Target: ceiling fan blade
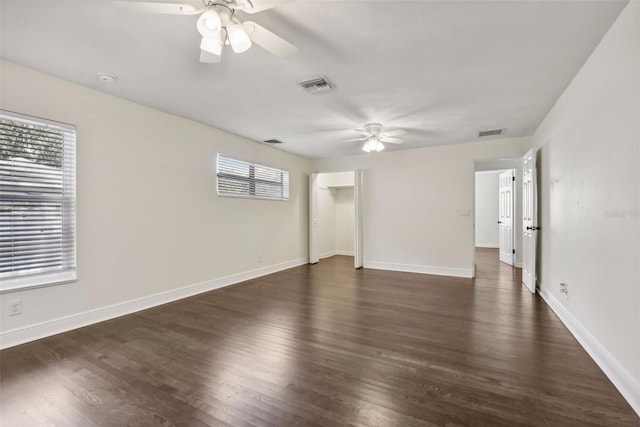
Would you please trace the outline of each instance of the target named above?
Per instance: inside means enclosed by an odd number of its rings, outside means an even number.
[[[403,139],[386,137],[381,137],[380,140],[381,141],[385,143],[397,144],[401,144],[405,141]]]
[[[253,14],[276,7],[284,4],[292,2],[296,0],[250,0],[250,2],[240,2],[246,4],[246,6],[239,9],[246,13]]]
[[[296,54],[298,50],[295,46],[258,24],[252,21],[245,21],[243,25],[252,41],[271,53],[281,58],[287,58]]]
[[[137,1],[114,0],[114,3],[123,8],[139,12],[155,14],[182,15],[195,15],[201,13],[203,9],[197,9],[194,5],[187,3],[169,3],[159,2]]]
[[[402,129],[391,129],[387,130],[384,130],[381,134],[385,137],[392,137],[401,135],[406,134],[406,130]]]
[[[360,142],[365,141],[369,138],[357,138],[355,139],[351,139],[343,141],[341,142],[357,142],[355,141]]]
[[[370,136],[370,133],[362,129],[351,129],[352,131],[357,132],[364,136]]]
[[[220,63],[222,58],[221,56],[208,52],[204,50],[200,50],[200,62],[205,63]]]

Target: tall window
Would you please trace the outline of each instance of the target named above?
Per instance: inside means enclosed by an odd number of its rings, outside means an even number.
[[[242,197],[281,200],[289,200],[289,172],[261,165],[246,162],[225,157],[218,155],[217,160],[217,191],[219,196]]]
[[[75,192],[75,157],[76,131],[74,126],[49,121],[0,110],[0,291],[72,281],[76,279]]]

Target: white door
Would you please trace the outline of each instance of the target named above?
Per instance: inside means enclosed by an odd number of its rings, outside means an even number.
[[[522,259],[523,263],[522,279],[525,286],[533,293],[535,293],[536,250],[537,230],[537,198],[536,167],[535,150],[530,150],[523,158],[523,195],[522,193],[523,205],[522,211],[523,217],[523,237],[522,241],[523,249]]]
[[[363,211],[362,207],[363,181],[363,170],[355,170],[354,193],[355,217],[355,253],[354,260],[355,268],[363,268]]]
[[[500,261],[514,266],[515,261],[514,238],[514,196],[514,180],[515,182],[514,170],[510,170],[499,174],[499,217],[498,221],[499,229],[499,254]]]
[[[319,262],[318,243],[318,191],[317,180],[318,174],[313,173],[310,175],[309,186],[309,263],[314,264]]]

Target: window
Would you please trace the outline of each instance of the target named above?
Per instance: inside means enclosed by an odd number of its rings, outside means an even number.
[[[75,192],[75,156],[76,134],[74,126],[49,121],[0,110],[0,291],[67,282],[76,279]]]
[[[281,200],[289,200],[289,172],[261,165],[246,162],[217,155],[217,191],[220,196],[240,197]]]

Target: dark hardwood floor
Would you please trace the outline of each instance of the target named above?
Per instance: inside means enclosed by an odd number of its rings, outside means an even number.
[[[520,285],[520,271],[498,262],[496,250],[477,250],[477,279],[462,279],[375,270],[354,270],[352,258],[336,256],[313,266],[303,266],[0,352],[1,374],[1,426],[55,425],[64,426],[174,425],[179,426],[433,426],[640,426],[639,418],[540,297],[532,295]]]

